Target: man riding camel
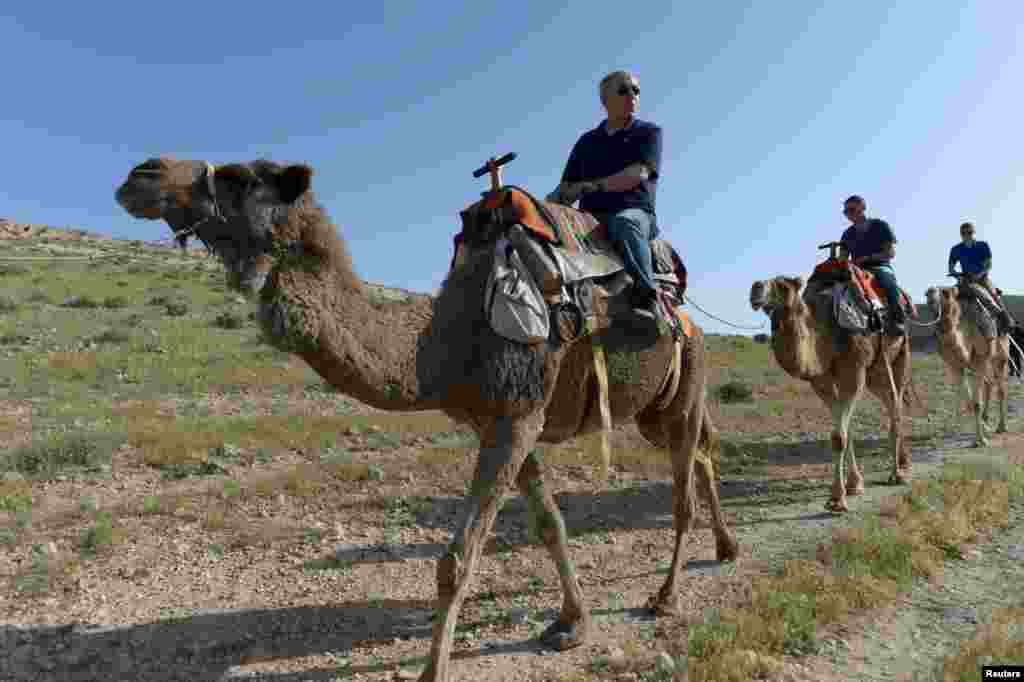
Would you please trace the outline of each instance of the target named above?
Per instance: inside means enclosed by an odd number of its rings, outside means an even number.
[[[599,84],[599,96],[608,116],[597,127],[584,133],[573,146],[559,186],[547,197],[548,201],[569,205],[579,199],[579,209],[593,214],[607,226],[609,239],[622,256],[626,270],[635,280],[632,296],[634,312],[648,318],[656,318],[656,290],[650,241],[658,236],[655,208],[656,190],[661,168],[662,130],[658,125],[635,118],[640,90],[636,77],[626,71],[615,71],[604,77]]]
[[[966,275],[967,281],[984,287],[998,307],[997,320],[1004,331],[1014,327],[1014,322],[1005,307],[998,293],[989,276],[992,265],[992,252],[987,242],[975,240],[976,228],[972,222],[963,222],[960,227],[961,242],[953,246],[950,252],[948,266],[948,272],[955,273],[954,267],[959,263],[962,275]]]
[[[892,264],[895,254],[895,245],[897,241],[891,228],[886,221],[866,216],[866,201],[858,195],[851,195],[844,203],[843,213],[852,225],[844,231],[841,237],[840,258],[851,258],[853,263],[872,273],[884,292],[889,310],[889,323],[885,333],[890,336],[901,336],[905,334],[905,314],[901,301],[901,294]]]

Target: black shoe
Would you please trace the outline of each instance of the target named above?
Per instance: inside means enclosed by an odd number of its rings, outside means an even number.
[[[658,318],[657,305],[657,298],[656,294],[648,294],[646,295],[638,295],[633,297],[632,306],[632,310],[635,315],[653,321]]]

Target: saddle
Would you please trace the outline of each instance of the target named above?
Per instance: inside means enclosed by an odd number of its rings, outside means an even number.
[[[816,266],[807,284],[805,298],[826,297],[831,298],[832,320],[842,328],[859,333],[879,333],[885,328],[889,315],[885,294],[873,273],[854,264],[848,259],[830,258]],[[907,293],[901,289],[900,298],[904,313],[912,319],[919,318],[916,309]]]
[[[598,299],[610,299],[628,290],[634,280],[626,271],[621,257],[609,239],[606,225],[591,214],[569,207],[538,200],[523,189],[513,186],[504,186],[500,190],[487,192],[482,199],[460,212],[462,231],[455,239],[456,254],[452,266],[458,261],[458,247],[463,244],[470,248],[484,246],[504,237],[520,256],[556,316],[576,307],[570,315],[580,318],[568,325],[576,331],[571,331],[556,319],[556,327],[564,341],[574,338],[582,332],[584,320],[597,313]],[[659,288],[659,313],[663,321],[668,323],[676,337],[692,333],[688,317],[679,308],[684,302],[687,273],[681,258],[667,241],[656,239],[651,242],[655,278]],[[627,305],[620,314],[611,309],[605,311],[612,317],[626,316],[630,309]]]
[[[1001,326],[999,322],[1000,314],[1004,312],[1004,307],[999,300],[995,299],[985,287],[973,282],[960,284],[957,289],[957,298],[963,316],[972,320],[983,337],[988,338],[994,338],[1008,333],[1009,329]]]

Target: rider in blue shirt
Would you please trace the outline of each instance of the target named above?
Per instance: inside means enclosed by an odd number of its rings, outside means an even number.
[[[656,290],[650,241],[658,236],[655,209],[656,190],[661,168],[662,131],[658,125],[635,118],[640,89],[636,77],[626,71],[616,71],[604,77],[599,86],[600,98],[608,117],[595,128],[584,133],[573,147],[559,185],[546,199],[569,205],[579,199],[580,210],[590,212],[607,225],[609,239],[622,256],[626,270],[634,278],[633,299],[634,312],[648,318],[656,318]]]
[[[975,239],[976,229],[972,222],[965,222],[960,226],[961,242],[953,246],[950,252],[948,266],[948,272],[955,272],[954,268],[959,263],[961,272],[969,276],[969,280],[983,286],[1000,306],[998,313],[999,322],[1006,329],[1010,329],[1014,324],[989,276],[992,265],[992,252],[987,242]]]
[[[840,258],[850,258],[855,264],[872,273],[885,293],[889,314],[889,323],[885,333],[890,336],[901,336],[905,334],[905,314],[901,301],[901,294],[892,264],[895,254],[896,239],[893,231],[886,221],[866,217],[866,202],[861,196],[854,195],[845,200],[843,213],[852,224],[842,235],[840,240],[843,244],[840,250]]]

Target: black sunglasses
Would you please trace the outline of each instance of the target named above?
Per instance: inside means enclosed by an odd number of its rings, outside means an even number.
[[[640,94],[640,90],[639,86],[635,85],[630,86],[626,85],[620,85],[616,93],[620,96],[625,96],[631,92],[632,94],[637,96]]]

